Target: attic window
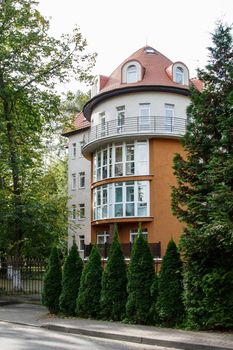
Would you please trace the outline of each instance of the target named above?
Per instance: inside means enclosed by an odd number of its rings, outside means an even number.
[[[143,50],[148,54],[155,54],[156,53],[155,49],[154,49],[151,47],[147,47]]]
[[[175,82],[179,84],[184,84],[184,72],[183,68],[180,67],[176,67],[175,74]]]
[[[127,83],[133,83],[137,81],[137,69],[136,65],[131,65],[127,67],[126,75],[126,79]]]

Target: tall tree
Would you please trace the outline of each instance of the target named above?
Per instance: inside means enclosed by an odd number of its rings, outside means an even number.
[[[147,324],[151,323],[150,312],[151,302],[152,304],[151,288],[154,281],[154,275],[155,275],[153,259],[147,241],[143,238],[141,226],[140,224],[139,229],[139,235],[133,245],[128,271],[128,283],[127,287],[128,291],[128,297],[126,307],[126,316],[129,321],[133,323],[143,324]]]
[[[127,298],[127,279],[126,266],[123,253],[119,242],[117,225],[115,223],[114,228],[114,237],[109,253],[107,264],[103,273],[102,279],[101,302],[101,312],[102,318],[115,321],[121,321],[125,316],[125,309]]]
[[[233,227],[233,50],[231,28],[219,22],[215,32],[212,36],[213,46],[209,48],[209,62],[205,69],[199,71],[198,75],[203,84],[203,92],[192,89],[191,105],[188,109],[189,121],[186,134],[183,139],[183,146],[187,153],[187,159],[183,158],[179,155],[175,156],[174,164],[175,174],[178,181],[178,187],[173,189],[173,206],[174,212],[186,225],[181,241],[181,246],[185,261],[185,302],[187,310],[189,326],[206,328],[227,327],[233,326]]]
[[[2,187],[0,198],[1,204],[0,221],[5,230],[11,235],[12,243],[15,243],[14,250],[19,255],[24,236],[24,227],[23,220],[26,211],[25,204],[25,186],[29,186],[34,172],[41,167],[42,137],[45,132],[53,126],[53,122],[59,115],[60,99],[55,89],[57,83],[66,82],[72,77],[89,81],[90,77],[89,71],[95,61],[95,56],[85,52],[87,43],[82,37],[79,28],[74,29],[73,35],[63,35],[59,40],[48,35],[49,23],[37,10],[37,2],[33,0],[5,0],[0,3],[0,144],[0,175]]]

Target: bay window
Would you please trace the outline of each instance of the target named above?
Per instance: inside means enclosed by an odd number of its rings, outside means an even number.
[[[135,175],[149,175],[149,146],[148,141],[136,141],[131,143],[123,142],[124,143],[111,144],[105,147],[98,150],[94,153],[93,162],[93,175],[94,181],[99,181],[103,179],[114,177],[128,176]]]
[[[112,183],[97,187],[93,190],[93,194],[94,220],[110,218],[135,217],[149,216],[149,181],[128,181],[126,182],[122,182]]]

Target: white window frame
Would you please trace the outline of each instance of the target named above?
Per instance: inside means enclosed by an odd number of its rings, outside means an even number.
[[[122,182],[112,183],[100,186],[94,188],[93,193],[93,221],[98,220],[112,218],[119,218],[142,217],[148,217],[150,214],[150,185],[149,181],[128,181],[126,182]],[[127,187],[134,187],[134,201],[127,201]],[[133,215],[127,215],[127,204],[133,204],[134,208],[134,212]],[[121,187],[122,195],[121,201],[116,201],[116,191]],[[139,188],[142,187],[145,195],[145,199],[141,201],[139,195]],[[144,206],[146,207],[146,212],[142,216],[140,213],[140,208]],[[122,208],[121,211],[122,215],[116,215],[118,206]],[[107,195],[106,201],[104,204],[103,197],[103,190]],[[107,210],[103,211],[103,206],[107,206]],[[103,213],[107,213],[104,216]]]
[[[79,157],[82,158],[83,158],[82,150],[84,146],[85,142],[84,141],[80,141],[79,144],[80,148],[79,146]]]
[[[135,239],[134,237],[138,237],[139,235],[138,229],[130,229],[130,242],[133,243]],[[148,240],[148,229],[146,228],[142,228],[142,234],[145,239]]]
[[[165,127],[166,131],[168,131],[172,132],[174,128],[174,124],[175,110],[175,105],[173,104],[165,103]]]
[[[179,84],[184,85],[184,68],[180,66],[177,66],[175,69],[175,82]]]
[[[77,177],[76,173],[72,173],[71,178],[71,190],[76,190],[77,188]]]
[[[133,63],[129,65],[126,69],[126,82],[129,83],[134,83],[138,81],[138,73],[136,64]]]
[[[85,183],[86,179],[85,176],[85,172],[83,171],[84,172],[79,172],[79,189],[81,189],[85,188]],[[82,186],[82,181],[84,181],[84,183]]]
[[[85,203],[79,203],[78,218],[80,220],[84,220],[86,218],[85,207]]]
[[[73,204],[71,208],[71,220],[75,222],[77,217],[77,208],[75,204]]]
[[[103,244],[108,243],[109,237],[110,236],[108,231],[104,231],[100,232],[97,232],[96,236],[96,240],[97,244]],[[99,239],[102,238],[104,239],[104,242],[103,243],[99,243]]]
[[[103,165],[103,153],[106,148],[108,150],[107,155],[108,159],[107,163],[107,178],[127,176],[142,175],[149,175],[149,144],[148,140],[142,140],[140,141],[129,142],[125,142],[114,144],[110,144],[107,146],[96,150],[93,156],[93,178],[94,182],[103,180],[103,172],[102,168],[106,165]],[[127,145],[134,145],[134,160],[130,161],[130,160],[127,161],[126,153],[127,153]],[[122,147],[122,161],[116,163],[116,159],[115,154],[117,147]],[[132,164],[134,161],[134,173],[130,174],[126,174],[127,164],[131,162]],[[117,175],[115,169],[115,165],[122,164],[123,171],[122,175]],[[144,146],[145,152],[143,159],[139,159],[139,147]],[[143,172],[142,169],[142,163],[143,165]]]
[[[79,251],[84,251],[85,247],[85,236],[83,235],[79,235]]]
[[[103,137],[106,135],[106,131],[107,127],[106,129],[107,124],[106,121],[106,117],[105,112],[101,112],[100,114],[99,112],[99,120],[100,132],[100,136]]]
[[[72,159],[76,159],[77,155],[77,143],[75,142],[73,143],[72,144]]]
[[[150,130],[150,103],[140,103],[139,106],[139,121],[138,119],[139,125],[139,131],[146,131]],[[148,113],[148,114],[143,113],[143,111],[147,111]]]
[[[124,131],[125,121],[125,105],[120,106],[116,107],[116,112],[117,128],[117,133],[122,133]]]

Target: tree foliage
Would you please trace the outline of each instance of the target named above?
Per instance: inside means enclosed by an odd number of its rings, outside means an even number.
[[[127,287],[128,293],[128,297],[126,307],[126,317],[129,322],[141,324],[148,324],[151,322],[150,315],[150,309],[152,301],[151,294],[151,289],[154,279],[155,274],[154,269],[153,258],[150,251],[147,241],[143,238],[141,226],[139,228],[139,235],[133,245],[128,271],[128,283]]]
[[[159,275],[158,284],[158,294],[156,307],[158,311],[159,318],[162,324],[170,327],[180,323],[184,316],[183,293],[182,263],[180,257],[177,247],[174,241],[170,240],[168,244],[167,249],[162,261],[161,268]]]
[[[127,299],[127,279],[126,266],[123,253],[119,242],[117,225],[115,223],[114,228],[114,238],[109,252],[107,264],[103,273],[102,279],[101,304],[101,314],[102,318],[115,321],[119,321],[123,319],[125,315],[125,307]]]
[[[63,35],[59,40],[48,35],[49,23],[38,11],[36,0],[5,0],[0,3],[0,175],[1,180],[0,201],[0,222],[3,234],[9,237],[16,253],[20,254],[20,248],[27,237],[25,231],[25,215],[28,216],[27,190],[31,185],[35,176],[43,166],[42,156],[44,148],[43,137],[47,137],[53,129],[54,121],[61,121],[59,110],[60,106],[60,99],[56,91],[56,83],[66,83],[70,78],[89,80],[90,76],[89,72],[94,62],[95,56],[85,52],[87,43],[82,37],[79,28],[75,28],[72,35]]]
[[[152,324],[154,325],[158,325],[159,323],[159,318],[157,305],[158,293],[158,277],[157,273],[155,273],[153,282],[151,288],[151,300],[150,315],[150,319]]]
[[[80,280],[82,272],[83,266],[83,262],[79,254],[75,240],[66,259],[63,267],[62,282],[62,291],[60,297],[60,311],[64,314],[68,316],[75,316],[76,302],[80,285]]]
[[[62,277],[61,264],[56,246],[54,246],[51,251],[51,252],[48,263],[47,270],[44,276],[43,284],[42,299],[42,304],[46,306],[48,308],[49,312],[53,314],[57,314],[59,311],[59,299],[61,291],[61,285]]]
[[[90,256],[87,262],[84,267],[82,274],[80,283],[80,287],[77,300],[76,312],[78,316],[86,318],[99,318],[100,312],[100,302],[101,284],[102,274],[103,270],[101,264],[101,257],[97,247],[93,246]]]
[[[173,206],[174,212],[180,220],[186,223],[186,227],[181,239],[181,247],[186,262],[185,271],[185,303],[188,315],[188,324],[194,327],[210,328],[221,327],[233,327],[233,281],[232,277],[233,269],[233,131],[233,41],[230,27],[219,22],[212,37],[213,46],[209,48],[209,62],[205,69],[199,71],[198,75],[203,84],[203,92],[192,89],[191,105],[188,109],[189,121],[186,134],[183,139],[183,144],[187,154],[187,158],[182,158],[179,154],[175,158],[174,167],[179,186],[173,190]]]

